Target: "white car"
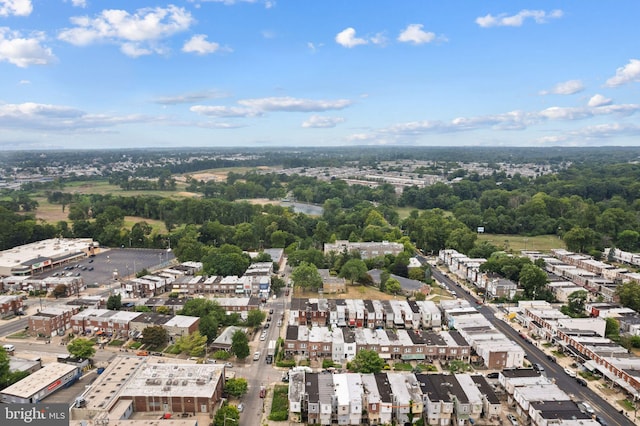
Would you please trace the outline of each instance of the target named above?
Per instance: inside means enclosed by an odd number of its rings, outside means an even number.
[[[239,403],[241,404],[238,404],[237,408],[240,413],[242,413],[244,409],[244,407],[243,403]]]
[[[519,426],[519,424],[516,418],[513,414],[507,414],[507,417],[509,421],[510,421],[513,426]]]
[[[576,373],[572,370],[568,368],[564,368],[564,372],[568,375],[573,378],[576,378]]]
[[[258,361],[260,358],[260,352],[258,351],[254,353],[253,358],[254,361]]]

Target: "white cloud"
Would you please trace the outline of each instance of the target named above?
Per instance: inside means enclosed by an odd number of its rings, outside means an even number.
[[[85,46],[93,43],[105,41],[119,44],[123,52],[132,56],[138,56],[145,54],[163,52],[162,48],[150,46],[155,42],[169,37],[177,33],[185,31],[193,24],[194,20],[190,13],[183,8],[170,5],[164,9],[160,7],[139,9],[133,15],[124,10],[104,10],[94,18],[83,16],[71,17],[71,21],[75,27],[62,30],[58,35],[59,39],[78,46]]]
[[[195,92],[179,95],[160,97],[154,100],[154,102],[159,104],[166,105],[185,104],[189,103],[193,103],[215,98],[221,98],[227,96],[223,93],[212,90],[207,91]]]
[[[383,32],[380,32],[371,37],[370,40],[372,44],[381,46],[385,46],[388,44],[388,40],[386,36]]]
[[[628,64],[623,67],[617,68],[615,76],[610,78],[606,81],[605,85],[609,87],[615,87],[632,82],[636,82],[640,81],[640,60],[636,59],[631,59]]]
[[[32,5],[31,0],[0,0],[0,16],[9,16],[13,15],[18,16],[26,16],[30,15],[33,9]]]
[[[41,44],[44,40],[44,35],[41,33],[35,33],[28,37],[23,37],[17,32],[11,31],[7,28],[0,28],[0,61],[6,61],[19,67],[24,68],[34,65],[46,65],[55,61],[55,57],[50,48],[45,47]]]
[[[302,127],[307,128],[332,128],[345,121],[344,117],[333,117],[313,115],[310,118],[302,123]]]
[[[213,117],[235,118],[244,117],[251,117],[258,116],[262,114],[260,111],[253,108],[232,107],[220,106],[209,106],[198,105],[190,107],[190,111],[194,112],[198,114]]]
[[[410,24],[401,32],[397,39],[398,41],[403,42],[408,42],[413,44],[418,45],[426,43],[430,43],[436,39],[435,33],[431,32],[423,31],[423,24]]]
[[[210,42],[206,40],[207,36],[202,34],[198,34],[200,35],[195,35],[189,40],[185,43],[182,49],[183,52],[191,53],[195,53],[199,55],[204,55],[214,53],[219,50],[220,46],[217,42]]]
[[[341,110],[353,104],[350,100],[343,99],[328,101],[330,100],[314,100],[289,97],[271,97],[267,98],[248,99],[237,101],[241,105],[262,111],[275,111],[306,112],[336,110]]]
[[[550,90],[541,91],[540,94],[543,95],[552,94],[569,95],[574,94],[580,92],[584,90],[584,86],[581,80],[568,80],[570,81],[562,82],[557,84]]]
[[[612,103],[612,99],[604,97],[603,95],[597,94],[596,94],[589,99],[588,104],[589,107],[598,107],[602,106],[609,105]]]
[[[124,43],[120,46],[120,50],[126,55],[130,57],[135,58],[142,56],[150,55],[155,52],[148,48],[141,47],[138,43]]]
[[[75,7],[86,8],[87,6],[87,1],[85,0],[71,0],[72,5]]]
[[[208,2],[219,3],[230,6],[242,3],[252,3],[250,4],[259,3],[263,3],[266,9],[274,7],[276,3],[272,0],[190,0],[191,2],[198,3],[204,3]]]
[[[529,18],[539,24],[548,22],[549,19],[557,19],[563,16],[563,12],[560,10],[554,10],[550,12],[546,12],[542,10],[531,10],[523,9],[515,15],[510,16],[505,13],[495,16],[488,14],[485,16],[476,18],[475,22],[481,27],[485,28],[499,26],[505,26],[518,27],[522,26],[525,20]]]
[[[455,118],[449,121],[427,120],[398,123],[388,127],[377,130],[377,134],[403,136],[416,136],[429,133],[443,133],[468,131],[480,129],[507,130],[522,130],[534,125],[540,124],[547,121],[571,121],[588,119],[594,117],[612,115],[628,116],[640,111],[640,104],[632,104],[612,105],[604,104],[599,106],[569,107],[552,107],[539,111],[530,112],[520,111],[512,111],[500,114]]]
[[[606,138],[624,135],[640,135],[640,127],[634,124],[612,123],[606,123],[593,126],[589,126],[574,132],[571,132],[572,135],[587,138]]]
[[[18,84],[21,85],[27,85],[31,84],[31,81],[27,80],[20,80]]]
[[[335,40],[338,44],[342,45],[343,47],[352,48],[359,45],[367,44],[369,42],[363,38],[359,38],[355,36],[356,32],[354,28],[350,27],[342,31],[336,35]]]

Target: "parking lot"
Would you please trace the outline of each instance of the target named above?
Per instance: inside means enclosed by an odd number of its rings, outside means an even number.
[[[98,287],[110,284],[116,279],[125,279],[134,277],[136,273],[144,269],[151,271],[167,266],[175,259],[173,252],[162,249],[138,249],[114,248],[101,251],[93,257],[70,263],[34,276],[39,279],[55,275],[81,276],[88,287]]]

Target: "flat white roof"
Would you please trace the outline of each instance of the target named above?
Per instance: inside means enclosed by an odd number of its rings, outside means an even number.
[[[39,257],[46,258],[56,258],[84,251],[94,244],[92,238],[62,239],[54,238],[15,247],[11,249],[0,252],[0,267],[7,268],[15,267],[22,263],[35,259]]]
[[[55,362],[49,364],[38,370],[16,383],[2,390],[0,393],[14,396],[26,399],[36,394],[62,377],[78,369],[78,366]]]

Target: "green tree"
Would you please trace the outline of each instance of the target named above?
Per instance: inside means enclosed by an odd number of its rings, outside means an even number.
[[[240,414],[236,406],[230,405],[225,404],[217,410],[212,423],[211,426],[236,426],[239,424],[239,420]]]
[[[209,343],[213,342],[217,336],[219,324],[218,320],[213,314],[209,314],[200,318],[199,327],[199,331],[201,335],[206,336],[208,344]]]
[[[159,306],[156,308],[156,312],[160,314],[163,314],[168,315],[172,313],[172,311],[170,307],[166,306]]]
[[[568,297],[568,301],[567,308],[570,316],[575,317],[582,317],[586,316],[585,311],[585,305],[588,295],[587,291],[583,290],[579,290],[571,293]]]
[[[352,285],[357,281],[361,281],[367,274],[367,269],[366,265],[364,261],[360,259],[349,259],[341,268],[339,274],[340,277],[350,280],[350,282]]]
[[[396,295],[401,293],[402,290],[400,282],[395,278],[390,278],[386,281],[385,288],[386,292],[392,294]]]
[[[259,327],[266,318],[266,313],[258,309],[252,309],[247,314],[247,318],[245,322],[247,327]]]
[[[628,283],[621,284],[616,287],[616,293],[619,299],[621,304],[625,307],[632,309],[636,311],[640,311],[640,283],[633,281],[626,282]]]
[[[94,356],[96,351],[94,346],[94,342],[91,340],[83,338],[76,338],[70,342],[67,346],[68,351],[73,357],[77,358],[86,359],[90,359]]]
[[[596,233],[592,229],[575,226],[564,234],[563,238],[568,250],[581,253],[585,253],[595,245],[596,237]]]
[[[241,330],[237,330],[232,336],[232,340],[231,351],[238,359],[245,359],[249,355],[250,351],[247,335]]]
[[[547,274],[540,268],[530,263],[524,265],[521,270],[519,276],[519,281],[524,291],[525,297],[536,300],[537,299],[543,299],[547,297],[548,290],[545,288],[548,281]]]
[[[61,297],[65,297],[67,294],[67,286],[64,284],[60,284],[56,285],[53,291],[53,295],[57,298]]]
[[[377,351],[364,349],[357,352],[357,353],[353,360],[349,364],[350,371],[358,373],[379,373],[383,368],[386,362],[378,355]]]
[[[409,270],[408,277],[411,279],[420,281],[424,281],[425,279],[425,270],[422,268],[412,268]]]
[[[303,261],[299,266],[294,269],[291,275],[291,278],[294,285],[297,286],[315,291],[322,286],[323,282],[321,277],[316,266]]]
[[[232,378],[227,380],[225,386],[226,391],[227,390],[228,394],[234,397],[239,398],[247,393],[248,387],[248,383],[246,379],[242,378]]]
[[[122,295],[118,294],[116,295],[112,295],[107,299],[107,303],[106,305],[108,310],[120,310],[122,306],[121,296]]]
[[[168,334],[165,328],[161,326],[150,326],[142,329],[142,343],[150,347],[158,349],[163,347],[168,341]]]
[[[285,281],[279,277],[275,275],[273,275],[271,281],[271,290],[274,294],[279,295],[281,291],[285,286]]]
[[[452,373],[460,373],[468,371],[469,371],[473,368],[470,365],[461,360],[451,360],[449,363],[448,370]]]
[[[462,228],[453,229],[449,235],[445,243],[447,247],[452,248],[462,253],[468,253],[474,246],[475,242],[477,238],[477,234],[465,227],[460,227]]]
[[[7,383],[10,372],[10,362],[8,354],[4,348],[0,347],[0,388]]]
[[[201,357],[205,354],[207,341],[207,337],[200,334],[200,333],[197,329],[196,331],[187,335],[182,336],[176,340],[175,345],[181,353],[186,353],[191,356],[196,357]]]
[[[618,341],[620,337],[620,326],[618,320],[611,317],[606,318],[605,337],[615,341]]]

